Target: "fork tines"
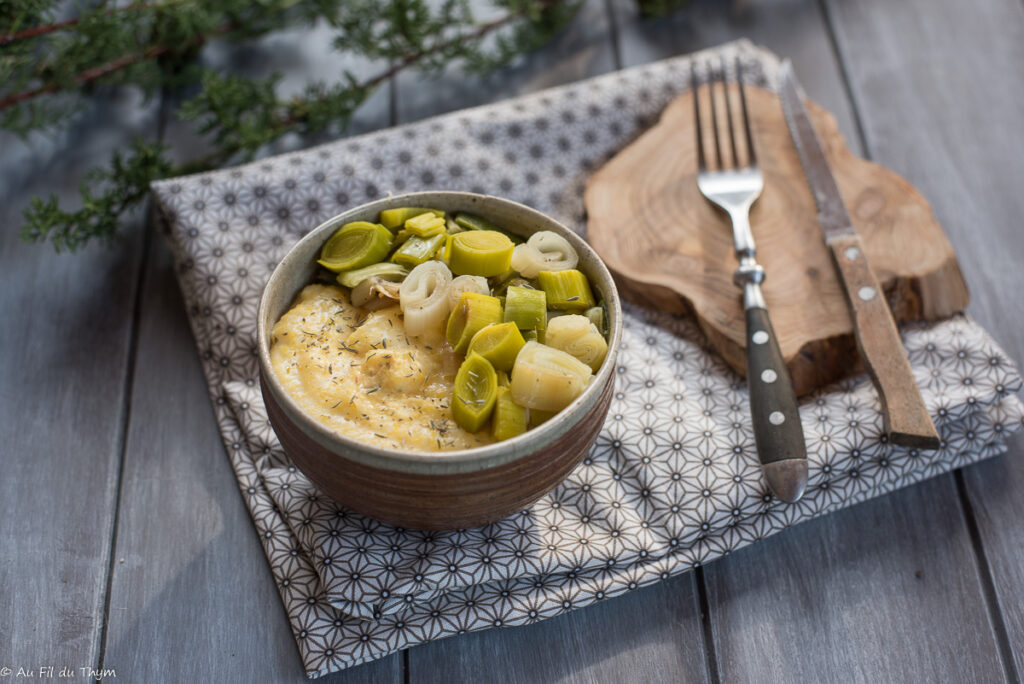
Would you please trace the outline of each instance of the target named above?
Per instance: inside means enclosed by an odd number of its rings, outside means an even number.
[[[691,62],[691,89],[693,93],[695,126],[698,143],[697,148],[698,169],[722,170],[728,168],[727,161],[734,169],[756,166],[757,162],[743,78],[742,63],[738,56],[735,60],[735,80],[739,95],[740,113],[744,131],[745,163],[741,164],[740,150],[735,132],[736,128],[726,62],[724,56],[718,69],[709,61],[705,63],[706,83],[710,112],[710,121],[702,121],[707,118],[701,111],[700,81],[695,63]],[[709,166],[705,148],[704,125],[710,123],[714,155],[712,159],[713,169]],[[728,154],[723,154],[724,141],[719,128],[724,125],[728,133]],[[719,115],[720,102],[724,102],[724,121]]]

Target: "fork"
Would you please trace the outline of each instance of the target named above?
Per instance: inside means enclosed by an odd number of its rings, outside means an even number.
[[[710,169],[705,150],[698,78],[695,65],[691,63],[691,87],[693,94],[698,167],[697,184],[704,197],[730,216],[733,230],[735,253],[739,264],[733,276],[734,283],[743,290],[746,329],[747,377],[755,441],[759,458],[769,487],[778,498],[787,502],[796,502],[802,496],[808,480],[806,449],[794,390],[769,317],[761,285],[765,278],[765,269],[756,262],[756,250],[749,217],[751,207],[763,191],[764,177],[758,165],[749,116],[740,60],[736,58],[736,72],[746,152],[745,164],[741,164],[726,77],[726,65],[723,57],[719,79],[711,63],[707,64],[708,77],[707,90],[710,108],[710,126],[712,130],[714,158]],[[717,99],[724,101],[725,125],[729,136],[731,155],[723,155]]]

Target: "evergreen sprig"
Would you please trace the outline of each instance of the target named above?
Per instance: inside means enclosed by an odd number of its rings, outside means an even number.
[[[87,97],[98,88],[127,85],[151,96],[160,92],[174,93],[198,86],[199,93],[181,104],[176,114],[211,142],[210,154],[175,165],[161,144],[137,139],[126,152],[114,151],[107,166],[88,172],[80,187],[80,208],[64,210],[55,196],[33,198],[24,213],[23,239],[35,242],[49,241],[58,251],[74,250],[94,239],[109,243],[116,235],[121,217],[146,197],[150,182],[164,177],[203,170],[253,158],[283,135],[343,131],[356,109],[383,83],[401,71],[412,68],[435,73],[454,64],[471,73],[483,73],[548,42],[574,17],[583,0],[491,0],[480,20],[467,0],[152,0],[119,5],[112,0],[99,0],[75,17],[57,19],[62,0],[2,0],[0,12],[0,128],[22,136],[54,130],[71,122]],[[203,68],[200,58],[201,48],[215,41],[250,41],[277,31],[324,21],[335,30],[334,49],[390,65],[367,79],[344,71],[335,83],[310,83],[299,96],[282,99],[278,93],[279,75],[260,80]],[[658,5],[679,4],[685,0],[658,0]]]

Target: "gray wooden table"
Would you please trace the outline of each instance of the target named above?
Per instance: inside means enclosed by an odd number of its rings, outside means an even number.
[[[95,103],[67,135],[28,148],[0,137],[0,260],[3,272],[0,403],[0,667],[114,668],[120,681],[299,682],[303,672],[276,589],[221,445],[166,247],[141,213],[112,250],[94,247],[72,257],[19,243],[16,226],[28,196],[57,188],[70,197],[83,169],[133,135],[159,136],[179,150],[197,146],[172,120],[165,105],[124,94]],[[922,681],[1019,681],[1024,663],[1024,441],[1018,435],[1006,456],[927,482],[785,532],[685,576],[535,626],[493,630],[420,646],[330,678],[343,682],[556,681]],[[740,3],[699,0],[670,20],[642,21],[630,0],[591,0],[558,43],[478,83],[452,76],[433,84],[402,74],[361,109],[353,130],[379,128],[687,52],[743,36],[791,58],[810,96],[833,111],[855,150],[900,172],[925,193],[957,249],[974,298],[970,311],[1018,361],[1024,359],[1024,134],[1024,4],[1019,0],[750,0]],[[325,76],[338,66],[322,55],[324,44],[297,33],[268,42],[267,49],[212,57],[305,76]]]

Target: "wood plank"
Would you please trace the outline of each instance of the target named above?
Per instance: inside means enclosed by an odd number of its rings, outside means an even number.
[[[1002,674],[998,651],[987,621],[974,568],[971,547],[950,476],[944,476],[799,526],[709,565],[705,570],[715,646],[723,681],[738,682],[871,682],[1000,681]]]
[[[444,683],[456,681],[481,683],[494,682],[708,682],[699,615],[698,595],[692,572],[616,598],[533,625],[472,633],[416,647],[409,651],[410,671],[409,682],[413,684]]]
[[[27,245],[20,241],[21,212],[33,195],[55,192],[72,207],[82,173],[136,136],[156,133],[156,104],[144,105],[139,97],[106,93],[88,106],[73,126],[53,139],[36,138],[28,147],[8,134],[0,134],[0,226],[0,265],[6,286],[0,289],[5,332],[0,338],[4,369],[0,392],[0,410],[5,426],[0,461],[0,598],[4,618],[0,623],[0,666],[35,668],[49,664],[75,668],[96,665],[101,631],[124,419],[126,377],[133,327],[133,308],[142,248],[140,220],[130,219],[124,229],[126,237],[109,250],[95,244],[74,255],[55,255],[50,245]]]
[[[617,20],[619,49],[623,66],[628,67],[704,49],[743,37],[791,58],[806,89],[813,94],[814,101],[829,110],[836,118],[840,130],[855,153],[860,151],[852,109],[843,87],[821,13],[804,0],[761,0],[755,3],[742,1],[694,0],[683,9],[666,18],[644,19],[637,17],[634,0],[611,0]]]
[[[917,680],[955,665],[984,679],[1001,676],[996,638],[988,623],[982,587],[952,476],[946,476],[898,494],[878,499],[771,539],[708,566],[705,571],[713,636],[721,678],[727,681],[788,681],[802,677],[816,681],[860,681],[897,679],[895,671]],[[651,22],[627,21],[620,31],[624,63],[688,51],[742,35],[791,59],[810,97],[833,111],[849,143],[857,150],[858,135],[841,73],[820,8],[792,0],[779,0],[725,8],[714,2],[697,2],[670,20]],[[883,118],[891,113],[885,99],[871,102],[868,112]],[[856,639],[855,647],[834,648],[843,638]],[[788,568],[786,573],[765,573],[771,566]],[[904,168],[893,166],[915,183],[917,179]],[[880,19],[891,3],[877,4]],[[892,71],[892,58],[878,60]],[[913,584],[919,568],[925,581]],[[879,155],[878,161],[892,166],[890,158]],[[971,648],[960,646],[969,637]]]
[[[696,602],[696,581],[693,574],[536,625],[464,635],[408,650],[410,681],[621,681],[632,680],[665,681],[704,681],[707,676],[703,647],[702,626]],[[565,32],[540,50],[482,80],[467,78],[454,72],[428,83],[413,74],[402,74],[397,80],[397,107],[399,123],[490,102],[600,74],[615,69],[616,63],[607,11],[602,0],[589,0]]]
[[[969,311],[994,334],[1015,360],[1024,359],[1024,302],[1016,295],[1022,284],[1020,264],[1024,262],[1024,241],[1019,230],[1024,201],[1019,188],[1024,172],[1019,133],[1024,114],[1024,90],[1018,87],[1024,59],[1024,11],[1017,0],[987,0],[966,5],[952,0],[897,2],[827,3],[840,50],[847,62],[851,88],[859,102],[865,103],[864,130],[874,157],[908,176],[930,199],[957,250],[974,299]],[[1008,669],[1024,672],[1024,511],[1024,499],[1018,493],[1024,485],[1024,438],[1014,438],[1009,455],[965,470],[963,475],[1000,610],[992,618],[1005,624]],[[879,103],[887,103],[884,116],[871,115]]]
[[[481,77],[468,77],[457,68],[448,69],[438,77],[428,78],[414,71],[403,72],[396,78],[398,123],[405,123],[450,111],[481,105],[608,72],[616,68],[608,18],[603,0],[586,0],[573,22],[543,48],[520,57],[514,63]],[[480,0],[471,0],[470,5],[480,13],[494,4]]]
[[[162,241],[154,241],[146,267],[130,427],[127,442],[104,666],[134,681],[254,681],[299,682],[306,678],[277,589],[222,444],[167,248]],[[396,656],[346,672],[338,681],[357,682],[400,681],[402,660]]]

